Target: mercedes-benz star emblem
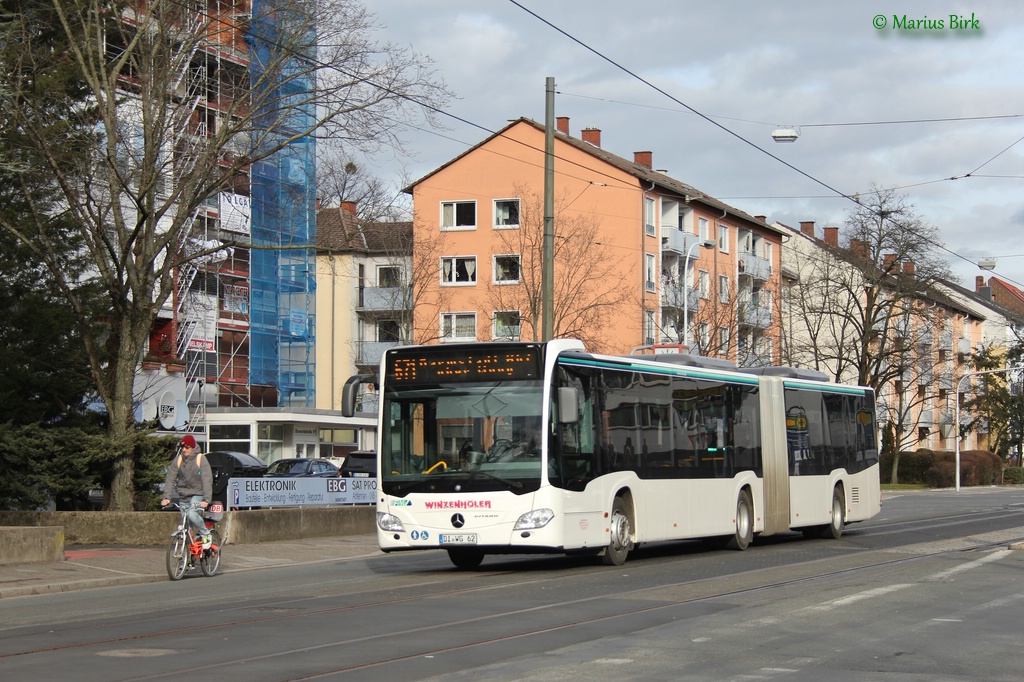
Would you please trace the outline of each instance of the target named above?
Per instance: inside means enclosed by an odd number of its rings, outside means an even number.
[[[462,528],[465,524],[465,519],[462,514],[456,513],[451,518],[451,523],[454,528]]]

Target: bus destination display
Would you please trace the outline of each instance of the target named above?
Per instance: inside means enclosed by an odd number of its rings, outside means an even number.
[[[538,379],[541,375],[540,353],[538,347],[524,346],[525,347],[463,350],[449,347],[408,349],[389,354],[387,366],[387,380],[391,385],[408,384],[435,384],[440,383]]]

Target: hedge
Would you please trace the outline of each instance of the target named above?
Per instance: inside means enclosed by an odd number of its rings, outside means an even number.
[[[955,451],[941,451],[935,452],[924,447],[913,452],[902,452],[899,459],[898,482],[902,484],[925,484],[934,488],[955,487]],[[980,486],[1014,482],[1009,475],[1004,476],[1003,461],[997,454],[981,450],[961,451],[960,486]],[[891,483],[892,454],[883,454],[880,462],[882,483]],[[1024,469],[1017,467],[1020,471],[1020,482],[1024,483]]]

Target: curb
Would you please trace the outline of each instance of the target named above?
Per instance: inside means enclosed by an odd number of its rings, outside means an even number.
[[[60,583],[50,583],[38,585],[0,588],[0,600],[18,597],[62,593],[90,589],[148,583],[166,580],[166,576],[133,575],[120,577],[76,580]]]

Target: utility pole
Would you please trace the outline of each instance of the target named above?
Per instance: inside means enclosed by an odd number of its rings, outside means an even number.
[[[553,292],[554,270],[553,262],[554,240],[554,106],[555,82],[553,77],[546,77],[545,127],[544,205],[544,228],[541,293],[542,297],[542,340],[547,341],[553,339]]]

